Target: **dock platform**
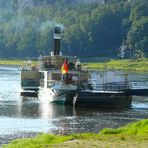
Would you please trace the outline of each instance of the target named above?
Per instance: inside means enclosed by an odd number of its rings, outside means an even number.
[[[75,100],[75,104],[76,108],[78,106],[84,106],[104,108],[127,108],[131,107],[132,97],[131,92],[125,92],[109,91],[93,91],[87,90],[89,91],[81,91],[77,93],[76,102]]]
[[[126,85],[122,83],[110,83],[108,84],[102,85],[102,87],[98,86],[97,88],[101,88],[98,90],[79,90],[76,95],[75,100],[75,106],[94,106],[101,108],[106,108],[104,107],[113,108],[127,108],[131,107],[132,99],[132,90],[130,85]]]

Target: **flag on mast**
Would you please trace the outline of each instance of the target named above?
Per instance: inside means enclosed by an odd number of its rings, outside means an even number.
[[[68,73],[68,66],[66,58],[61,68],[62,74]]]

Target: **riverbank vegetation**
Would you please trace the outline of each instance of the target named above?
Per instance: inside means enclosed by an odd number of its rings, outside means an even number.
[[[53,147],[57,147],[62,148],[67,147],[74,148],[81,147],[79,148],[88,147],[110,147],[112,144],[112,147],[139,147],[146,148],[148,144],[148,118],[143,120],[132,123],[129,124],[123,127],[115,129],[106,128],[102,130],[99,134],[91,133],[74,134],[66,136],[47,134],[41,134],[34,138],[20,139],[11,142],[10,144],[3,146],[3,148],[21,148],[19,147],[28,148],[34,148]]]
[[[107,62],[103,62],[89,63],[84,63],[84,67],[85,65],[88,69],[99,70],[113,70],[128,71],[126,72],[131,71],[144,72],[148,72],[148,59],[143,60],[143,59],[141,60],[112,60]]]
[[[17,60],[0,60],[0,65],[7,66],[19,66],[26,65],[27,61],[25,60],[19,60],[15,59]],[[31,59],[31,63],[32,65],[37,64],[37,61],[33,60],[33,62]]]
[[[78,0],[69,1],[65,0],[35,0],[37,1],[31,0],[30,1],[26,0],[21,1],[19,0],[12,0],[11,2],[7,0],[10,3],[5,5],[0,5],[1,10],[0,17],[0,57],[7,58],[14,58],[37,57],[40,55],[45,55],[50,53],[53,48],[53,29],[55,24],[60,24],[63,29],[62,38],[62,52],[69,55],[86,57],[91,56],[91,57],[96,56],[100,57],[104,56],[115,58],[119,55],[119,57],[129,57],[127,58],[135,57],[148,56],[148,9],[148,0],[100,0],[100,2],[97,0],[90,0],[86,2],[86,0],[79,0],[82,1],[78,3]],[[123,51],[119,48],[122,44],[124,40],[126,48],[125,47]],[[8,10],[6,5],[10,6]],[[2,3],[7,2],[3,1]]]
[[[141,60],[140,59],[138,60],[112,60],[104,62],[99,62],[87,63],[83,63],[83,66],[91,70],[113,70],[128,71],[126,72],[130,71],[143,72],[148,72],[148,59],[146,58]],[[24,60],[0,60],[0,65],[17,66],[21,66],[26,64],[26,61]],[[30,62],[33,64],[31,65],[36,65],[37,63],[38,62],[34,60]]]

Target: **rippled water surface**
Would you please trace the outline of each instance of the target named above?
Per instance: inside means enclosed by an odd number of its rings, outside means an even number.
[[[97,108],[76,108],[76,109],[72,107],[53,104],[49,104],[47,96],[43,96],[39,98],[24,97],[20,96],[21,89],[20,86],[20,73],[18,68],[0,67],[0,145],[18,137],[29,137],[34,135],[40,132],[45,132],[65,134],[71,133],[84,132],[99,132],[102,128],[107,127],[118,127],[137,120],[148,118],[148,97],[137,96],[133,96],[133,101],[131,109],[116,110],[105,110],[107,109],[102,110]],[[141,74],[133,74],[128,77],[131,79],[148,79],[148,76],[145,74],[139,75]],[[93,74],[94,78],[100,79],[101,75],[97,77],[97,74]],[[110,82],[113,79],[113,75],[111,73],[109,78]],[[115,80],[120,79],[118,74]]]

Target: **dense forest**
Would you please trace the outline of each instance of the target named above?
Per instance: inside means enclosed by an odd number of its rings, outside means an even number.
[[[0,0],[0,58],[23,58],[30,57],[35,58],[41,55],[49,54],[53,47],[53,30],[54,26],[58,24],[62,27],[62,40],[61,49],[63,53],[70,55],[82,57],[89,57],[93,56],[98,57],[106,57],[115,58],[123,52],[126,59],[126,52],[128,58],[143,57],[148,57],[148,0],[94,0],[90,1],[84,0],[79,1],[63,0],[41,0],[27,1],[15,0],[11,0],[6,3],[2,0]],[[120,48],[124,41],[125,46],[124,50]]]

